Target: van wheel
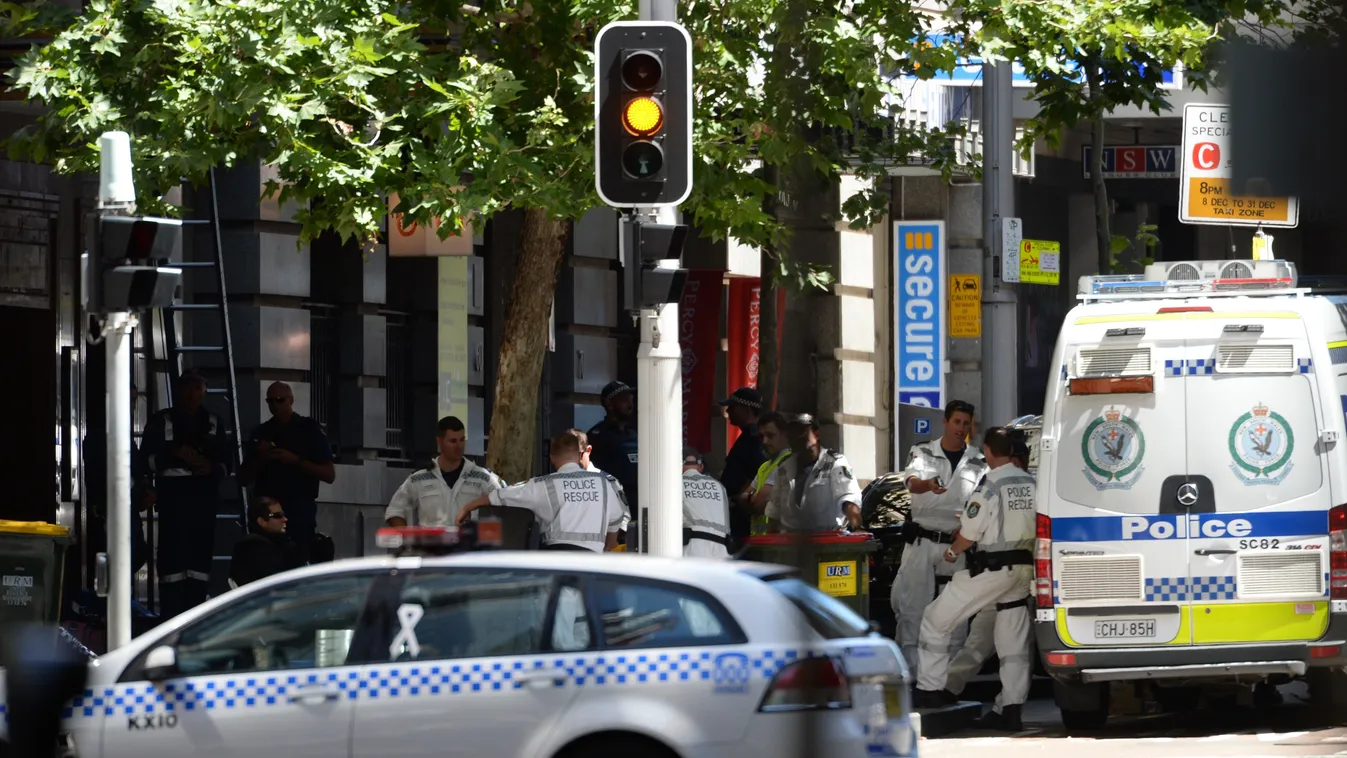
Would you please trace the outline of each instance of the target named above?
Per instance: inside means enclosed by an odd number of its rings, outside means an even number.
[[[1316,717],[1335,725],[1347,723],[1347,672],[1340,668],[1317,668],[1309,670],[1307,677],[1310,693],[1310,703]]]
[[[1060,711],[1064,727],[1068,735],[1100,730],[1105,724],[1109,714],[1110,698],[1107,684],[1064,683],[1054,680],[1054,699]]]

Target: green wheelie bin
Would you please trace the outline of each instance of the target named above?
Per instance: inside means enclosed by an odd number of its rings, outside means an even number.
[[[65,551],[73,540],[67,527],[41,522],[27,522],[0,520],[0,626],[7,623],[58,624],[60,616]]]
[[[812,567],[805,567],[802,577],[822,591],[838,599],[868,621],[870,617],[870,555],[879,550],[879,542],[868,534],[817,533],[813,534],[784,533],[751,536],[748,540],[747,558],[754,561],[798,566],[800,550],[811,554]]]

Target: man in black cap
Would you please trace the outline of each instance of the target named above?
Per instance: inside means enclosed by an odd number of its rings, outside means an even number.
[[[635,528],[640,515],[637,484],[638,450],[637,428],[635,421],[634,388],[620,381],[614,381],[605,385],[601,393],[601,400],[606,412],[606,418],[586,432],[591,447],[590,461],[596,468],[613,476],[622,487],[630,510],[631,522],[629,529]]]
[[[760,466],[768,459],[758,435],[757,418],[763,411],[762,394],[750,387],[740,387],[719,403],[726,411],[729,422],[740,429],[740,434],[727,455],[720,481],[731,497],[730,526],[731,539],[736,546],[750,535],[752,516],[749,506],[754,478]]]

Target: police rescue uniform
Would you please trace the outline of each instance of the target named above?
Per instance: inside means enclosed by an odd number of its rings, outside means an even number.
[[[966,445],[957,467],[953,467],[938,438],[912,447],[902,477],[904,482],[914,478],[924,480],[939,477],[946,489],[945,493],[912,493],[909,521],[904,530],[905,546],[901,557],[900,568],[891,588],[891,604],[897,617],[897,633],[898,641],[910,666],[919,666],[917,650],[922,614],[936,594],[937,576],[949,577],[962,567],[962,558],[953,564],[944,561],[943,553],[953,541],[952,532],[959,527],[959,515],[988,466],[980,451]],[[961,628],[953,641],[956,647],[962,644],[964,633]]]
[[[730,504],[726,489],[717,479],[691,468],[683,473],[683,489],[684,557],[728,558],[729,512]]]
[[[534,512],[542,529],[545,548],[559,549],[576,548],[602,552],[605,547],[606,534],[618,532],[627,514],[626,502],[615,480],[607,473],[587,471],[577,463],[571,462],[562,465],[556,473],[533,478],[521,484],[494,490],[489,493],[489,504],[525,508]]]
[[[465,458],[453,487],[449,487],[437,461],[432,461],[429,467],[418,471],[409,476],[394,494],[385,512],[385,520],[402,517],[409,525],[430,526],[453,526],[460,509],[469,502],[505,486],[498,476],[488,469],[477,465]]]
[[[844,455],[830,449],[821,449],[818,458],[809,469],[803,488],[797,487],[800,466],[805,464],[801,455],[791,455],[778,466],[772,478],[773,488],[765,510],[768,518],[778,521],[786,531],[835,531],[844,523],[843,504],[849,502],[860,506],[861,492]]]
[[[1000,663],[1002,690],[995,703],[998,712],[1005,706],[1023,704],[1027,698],[1030,681],[1030,619],[1025,607],[1033,579],[1033,550],[1036,534],[1035,483],[1032,476],[1010,463],[989,471],[984,484],[971,496],[960,523],[960,535],[977,543],[976,553],[968,552],[969,570],[959,571],[940,596],[926,609],[921,623],[918,689],[935,692],[945,689],[949,664],[949,639],[956,626],[990,606],[997,609],[994,632],[995,647]]]

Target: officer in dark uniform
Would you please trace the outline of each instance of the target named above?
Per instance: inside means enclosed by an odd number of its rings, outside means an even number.
[[[144,435],[143,451],[148,468],[155,478],[157,507],[159,518],[157,571],[162,602],[162,617],[168,619],[206,600],[213,556],[215,526],[219,503],[219,485],[226,473],[227,459],[224,429],[218,417],[202,406],[206,393],[206,382],[200,375],[190,372],[179,377],[174,407],[156,412],[148,421]]]
[[[750,387],[741,387],[717,404],[725,408],[729,422],[741,431],[729,452],[719,480],[731,498],[730,519],[730,532],[735,550],[751,534],[752,516],[749,508],[755,475],[767,458],[758,430],[757,419],[763,411],[763,399],[758,391]]]
[[[635,547],[640,515],[637,478],[638,460],[638,439],[635,415],[634,388],[620,381],[614,381],[606,384],[601,393],[601,400],[606,412],[606,418],[586,432],[591,449],[590,460],[596,468],[613,476],[621,485],[630,510],[630,516],[626,544],[631,548]]]

